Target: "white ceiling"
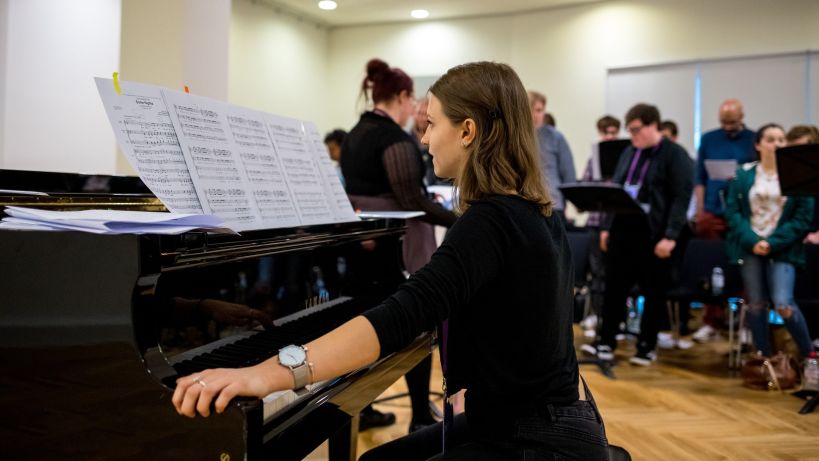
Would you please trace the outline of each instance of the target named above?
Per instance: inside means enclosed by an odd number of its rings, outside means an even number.
[[[600,2],[608,0],[335,0],[339,6],[334,11],[325,11],[318,8],[318,0],[251,0],[263,2],[273,8],[331,27],[392,22],[419,21],[410,17],[410,11],[414,9],[427,9],[431,14],[426,20],[434,20],[518,13],[578,4]]]

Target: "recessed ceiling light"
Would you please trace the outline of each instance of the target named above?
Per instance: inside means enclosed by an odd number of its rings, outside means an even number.
[[[429,15],[429,11],[424,9],[417,9],[411,11],[411,16],[414,18],[419,19],[423,19],[428,17]]]
[[[322,0],[318,2],[318,4],[319,8],[323,10],[333,10],[337,8],[337,4],[335,1],[331,0]]]

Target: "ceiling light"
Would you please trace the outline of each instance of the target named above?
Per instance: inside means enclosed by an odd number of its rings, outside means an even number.
[[[428,17],[429,15],[429,11],[424,9],[417,9],[411,11],[411,16],[414,18],[419,19],[423,19]]]
[[[337,4],[335,1],[331,0],[322,0],[318,2],[318,7],[323,10],[333,10],[337,8]]]

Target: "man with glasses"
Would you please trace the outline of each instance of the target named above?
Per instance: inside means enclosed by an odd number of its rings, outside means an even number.
[[[694,221],[696,237],[707,239],[724,239],[726,231],[726,223],[724,217],[725,196],[727,192],[728,180],[710,177],[705,165],[707,160],[735,160],[739,165],[755,160],[754,133],[743,124],[744,115],[742,103],[736,99],[727,99],[719,107],[719,118],[720,128],[705,133],[701,139],[697,161],[694,193],[696,202]],[[691,336],[695,341],[704,342],[717,337],[724,315],[719,305],[705,305],[704,325]]]
[[[645,300],[636,355],[630,359],[631,364],[647,366],[656,358],[657,337],[665,311],[665,293],[671,287],[672,262],[681,253],[679,242],[686,238],[687,224],[686,214],[692,193],[694,172],[693,162],[683,147],[663,137],[659,130],[660,116],[657,107],[646,104],[637,104],[626,113],[626,129],[633,143],[622,153],[614,174],[613,181],[620,184],[643,208],[645,214],[616,214],[604,224],[600,236],[600,248],[607,253],[606,272],[607,276],[603,308],[603,322],[600,341],[597,347],[598,358],[612,360],[620,325],[626,318],[626,300],[634,283],[638,283]]]

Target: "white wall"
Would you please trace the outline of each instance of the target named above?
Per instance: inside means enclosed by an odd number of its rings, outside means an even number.
[[[231,0],[123,0],[122,15],[121,79],[182,90],[187,85],[192,93],[226,101],[228,96],[229,52],[231,13]],[[117,152],[117,173],[135,174],[122,153]]]
[[[95,91],[92,76],[107,76],[119,67],[124,78],[178,88],[188,84],[194,92],[274,113],[316,121],[322,133],[334,127],[350,128],[358,118],[357,98],[367,59],[378,56],[416,76],[436,75],[457,64],[477,60],[493,60],[511,63],[527,86],[545,92],[549,99],[549,108],[574,150],[577,167],[583,167],[594,132],[594,122],[605,110],[606,69],[714,58],[819,49],[819,2],[812,0],[684,0],[616,0],[496,17],[348,27],[329,30],[249,0],[0,0],[0,38],[8,37],[0,46],[0,167],[108,173],[123,170],[115,161],[114,138]]]
[[[279,13],[267,6],[247,0],[233,0],[230,30],[230,65],[229,102],[279,115],[315,121],[322,133],[332,128],[332,119],[325,110],[328,104],[327,84],[334,79],[327,71],[328,63],[327,29],[285,13]]]
[[[231,0],[123,0],[121,78],[181,90],[187,85],[192,93],[223,100],[227,98],[229,66],[228,62],[231,7]]]
[[[512,16],[340,28],[330,31],[330,96],[326,107],[336,124],[349,127],[356,121],[355,99],[367,59],[377,56],[413,75],[427,75],[439,73],[454,65],[473,60],[495,60],[508,63],[516,69],[527,87],[545,92],[549,100],[547,110],[555,114],[558,128],[567,135],[579,170],[584,166],[595,131],[594,123],[605,111],[606,70],[612,68],[722,57],[784,52],[819,48],[819,2],[812,0],[763,1],[729,0],[613,0],[608,2],[552,9]],[[612,114],[620,118],[625,114]]]
[[[2,123],[0,149],[0,168],[52,171],[76,171],[98,173],[113,173],[115,168],[114,136],[106,118],[93,81],[93,76],[108,75],[119,66],[121,0],[86,0],[79,2],[56,0],[6,0],[1,10],[6,10],[7,21],[0,20],[6,27],[0,34],[8,39],[1,46],[0,59],[5,58],[0,70],[4,97],[0,109]]]

